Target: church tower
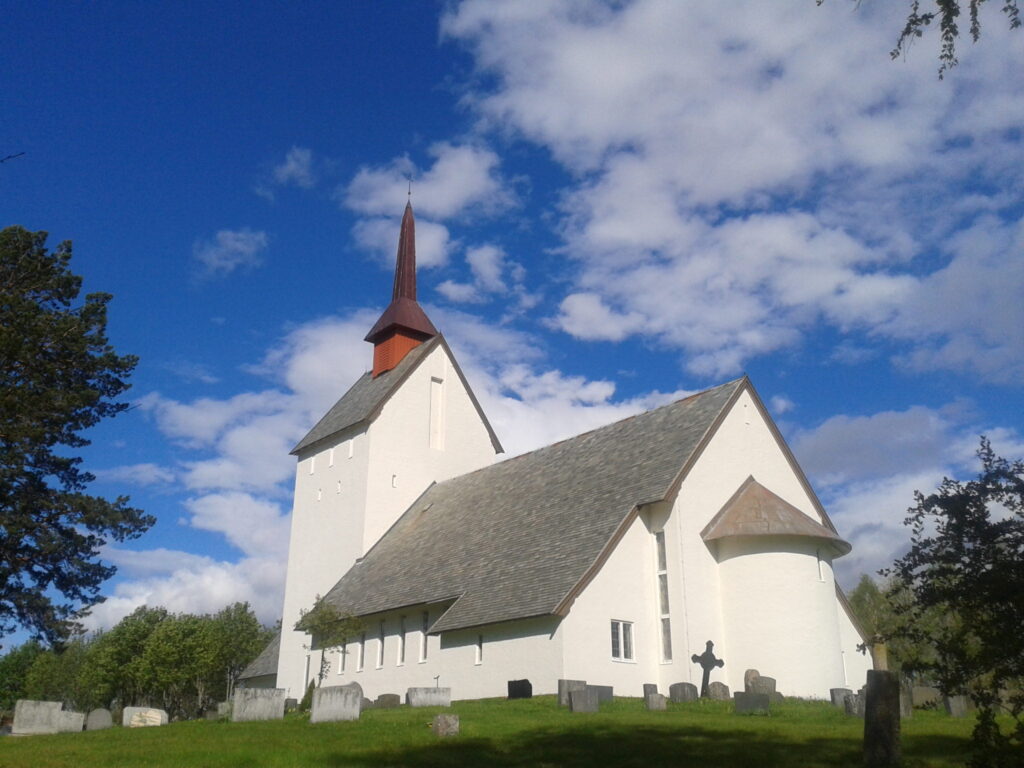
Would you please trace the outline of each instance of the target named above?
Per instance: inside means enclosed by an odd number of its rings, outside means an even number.
[[[502,448],[446,342],[417,302],[414,215],[409,203],[402,218],[391,302],[365,338],[373,345],[372,365],[294,448],[297,466],[276,686],[287,689],[287,695],[300,698],[309,680],[317,677],[320,654],[307,649],[308,636],[292,629],[303,610],[311,609],[317,595],[325,595],[430,485],[489,465]]]

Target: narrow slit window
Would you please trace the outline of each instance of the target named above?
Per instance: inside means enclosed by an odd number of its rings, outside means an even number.
[[[385,646],[385,622],[381,621],[379,625],[378,641],[379,640],[378,646],[377,667],[382,668],[384,664]]]
[[[407,632],[406,627],[406,617],[401,615],[399,622],[398,651],[398,656],[397,663],[402,666],[405,662],[406,646],[406,636]]]
[[[315,472],[315,455],[310,457],[309,464],[309,475],[313,475]]]
[[[475,653],[475,664],[479,665],[482,664],[483,658],[483,634],[477,636],[477,639]]]
[[[334,467],[335,452],[335,448],[333,447],[329,449],[328,460],[328,467]]]
[[[664,530],[655,532],[657,581],[658,600],[660,620],[660,633],[662,662],[672,662],[672,655],[669,586],[667,570],[667,556],[665,536]]]
[[[346,670],[347,657],[348,653],[347,646],[347,639],[342,642],[339,651],[339,674],[344,674]]]
[[[420,648],[420,661],[426,661],[428,657],[428,645],[429,637],[428,633],[429,625],[429,612],[425,610],[422,614],[421,646]]]
[[[365,658],[366,632],[361,633],[361,634],[357,652],[357,671],[363,671],[364,667]]]

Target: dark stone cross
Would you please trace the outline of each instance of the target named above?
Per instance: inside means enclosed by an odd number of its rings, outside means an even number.
[[[724,661],[716,658],[713,653],[713,642],[709,640],[706,644],[706,649],[704,653],[700,655],[693,654],[691,658],[693,662],[699,664],[703,670],[703,675],[700,696],[705,699],[708,695],[709,678],[711,670],[717,667],[724,667]]]

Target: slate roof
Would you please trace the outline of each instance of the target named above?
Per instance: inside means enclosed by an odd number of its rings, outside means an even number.
[[[364,615],[416,605],[455,600],[430,629],[433,633],[528,617],[556,614],[581,584],[637,505],[665,499],[684,466],[745,382],[744,378],[521,456],[431,486],[357,564],[324,597],[345,613]]]
[[[744,482],[733,496],[706,526],[701,534],[704,542],[734,536],[796,536],[823,540],[834,546],[841,555],[849,554],[852,546],[833,531],[809,517],[794,506],[764,487],[751,476]]]
[[[238,679],[242,680],[269,675],[277,675],[277,670],[281,636],[279,632],[256,658],[243,670]]]

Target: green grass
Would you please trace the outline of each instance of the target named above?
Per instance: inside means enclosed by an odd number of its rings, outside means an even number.
[[[680,768],[718,766],[778,767],[861,766],[862,720],[847,717],[827,704],[792,700],[774,706],[772,716],[734,716],[731,703],[706,701],[670,706],[668,712],[646,712],[640,699],[618,699],[595,714],[573,714],[557,707],[552,696],[517,701],[491,700],[456,702],[451,710],[460,716],[461,734],[441,741],[433,736],[428,726],[439,709],[368,710],[358,722],[310,724],[305,716],[290,715],[283,721],[255,723],[199,722],[174,723],[163,727],[0,739],[0,768],[169,768],[174,767],[247,768],[257,766],[414,766],[588,766],[676,766]],[[967,759],[973,719],[958,720],[937,712],[918,712],[902,725],[904,765],[910,768],[961,766]]]

